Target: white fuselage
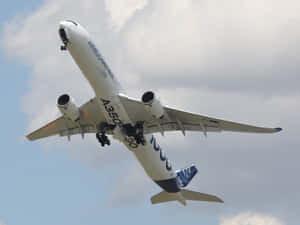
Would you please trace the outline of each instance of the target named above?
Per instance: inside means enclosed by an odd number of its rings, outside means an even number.
[[[141,144],[137,145],[133,137],[129,137],[121,131],[122,125],[127,124],[134,125],[121,102],[119,98],[120,88],[115,77],[105,62],[102,56],[87,32],[83,27],[76,23],[67,21],[63,21],[60,25],[66,32],[69,42],[67,45],[67,49],[92,87],[96,95],[101,110],[106,119],[107,123],[116,125],[115,134],[121,142],[125,144],[127,148],[131,150],[143,167],[150,178],[157,182],[176,178],[176,174],[171,167],[170,163],[157,143],[153,135],[149,134],[144,137],[146,142],[144,146]]]

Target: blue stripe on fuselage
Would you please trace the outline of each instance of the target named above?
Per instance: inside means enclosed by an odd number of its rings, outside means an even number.
[[[106,63],[104,59],[95,45],[92,41],[88,41],[88,45],[89,45],[92,51],[95,55],[98,60],[101,61],[102,65],[103,65],[107,72],[109,74],[112,79],[114,79],[114,76],[112,72]]]

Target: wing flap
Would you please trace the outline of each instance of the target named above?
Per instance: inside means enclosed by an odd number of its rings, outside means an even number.
[[[66,128],[63,125],[63,117],[61,117],[51,122],[39,129],[38,129],[35,131],[26,136],[30,141],[33,141],[41,138],[58,135],[61,129],[62,130]]]
[[[199,128],[198,129],[198,130],[217,131],[219,128],[219,131],[246,132],[253,133],[273,133],[278,132],[282,130],[281,128],[269,128],[261,127],[245,124],[228,121],[214,118],[196,114],[182,111],[166,107],[165,108],[169,116],[170,114],[174,121],[175,119],[173,118],[176,118],[182,122],[184,124],[189,125],[193,125]]]
[[[79,122],[75,122],[63,116],[62,116],[55,120],[40,128],[26,136],[30,141],[32,141],[47,137],[56,135],[67,136],[76,135],[74,134],[95,133],[96,131],[96,126],[105,120],[104,116],[101,111],[98,104],[98,103],[95,97],[80,107],[81,116]]]
[[[260,133],[273,133],[281,131],[281,128],[267,128],[255,126],[239,123],[218,119],[197,114],[183,111],[175,109],[168,107],[163,107],[168,117],[158,120],[154,120],[152,116],[145,110],[143,103],[137,100],[128,97],[124,95],[120,95],[120,99],[133,122],[141,121],[145,121],[145,133],[152,133],[170,131],[203,131],[206,135],[206,132],[213,132],[228,131],[237,132]]]

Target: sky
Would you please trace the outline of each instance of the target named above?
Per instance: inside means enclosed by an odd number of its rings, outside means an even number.
[[[24,2],[13,0],[1,4],[0,23],[1,97],[4,104],[1,113],[1,131],[2,143],[0,153],[0,225],[35,224],[55,225],[66,224],[175,224],[230,225],[298,225],[300,220],[299,209],[300,194],[299,165],[300,151],[299,130],[300,96],[300,44],[300,2],[295,0],[229,0],[225,2],[214,0],[79,0],[75,1],[67,0],[31,0]],[[131,152],[113,139],[111,147],[102,149],[93,135],[88,135],[84,141],[75,136],[70,143],[64,138],[55,137],[35,142],[26,141],[25,135],[59,116],[55,101],[60,94],[69,93],[79,106],[94,96],[93,91],[68,53],[58,51],[61,44],[58,34],[58,23],[66,19],[72,19],[79,22],[89,31],[102,54],[122,85],[127,95],[138,98],[146,91],[153,90],[163,103],[173,107],[219,118],[263,126],[284,128],[281,133],[269,135],[226,133],[208,134],[208,139],[201,133],[189,133],[184,138],[181,133],[157,134],[157,139],[175,168],[181,168],[194,163],[198,168],[199,172],[190,184],[188,189],[216,195],[225,200],[224,204],[189,202],[186,208],[175,202],[151,206],[150,197],[161,191],[147,176]]]

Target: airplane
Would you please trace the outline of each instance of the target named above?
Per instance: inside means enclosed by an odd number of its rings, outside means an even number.
[[[122,91],[116,76],[112,72],[86,29],[77,22],[70,20],[60,21],[58,32],[62,42],[61,51],[68,51],[95,92],[95,97],[78,108],[69,94],[64,94],[58,97],[57,106],[62,116],[26,136],[31,141],[55,135],[67,137],[70,142],[70,136],[79,134],[84,138],[85,134],[94,133],[102,147],[111,144],[108,135],[121,142],[135,155],[149,177],[164,190],[150,198],[153,204],[176,201],[183,205],[187,205],[187,200],[198,201],[216,202],[223,203],[222,199],[216,196],[185,189],[197,172],[196,166],[192,165],[186,168],[174,170],[169,160],[155,138],[153,133],[165,134],[165,132],[178,131],[185,135],[187,131],[201,131],[206,137],[208,132],[219,132],[223,131],[257,133],[273,133],[281,131],[281,128],[267,128],[248,125],[214,118],[183,111],[162,105],[153,91],[146,91],[139,100],[126,96]]]

